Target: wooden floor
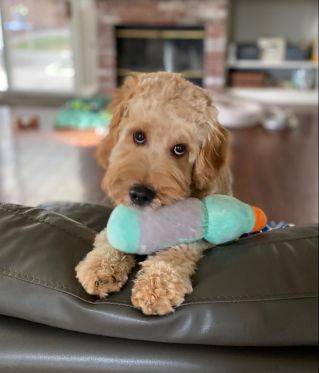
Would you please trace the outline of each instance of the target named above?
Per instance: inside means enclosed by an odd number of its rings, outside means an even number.
[[[244,130],[233,131],[233,162],[234,192],[235,196],[264,209],[270,219],[287,221],[299,224],[318,222],[318,120],[315,115],[307,114],[300,118],[300,126],[293,130],[286,130],[282,132],[270,132],[260,127]]]
[[[52,132],[52,122],[56,111],[52,109],[24,108],[12,109],[0,106],[0,201],[30,205],[34,205],[51,200],[85,201],[107,205],[107,199],[99,189],[102,172],[94,160],[94,148],[92,138],[87,144],[77,138],[58,136]],[[233,143],[232,165],[234,177],[234,195],[254,205],[262,207],[267,213],[270,219],[284,220],[298,224],[304,224],[318,221],[318,130],[317,117],[313,112],[300,116],[300,125],[297,129],[280,132],[265,131],[262,127],[232,131]],[[35,113],[40,116],[42,127],[41,131],[27,132],[16,132],[12,123],[15,115]]]

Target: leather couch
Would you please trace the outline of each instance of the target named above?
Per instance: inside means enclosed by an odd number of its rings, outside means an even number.
[[[209,250],[199,264],[198,270],[193,279],[194,291],[174,313],[163,317],[145,316],[130,304],[130,294],[134,272],[122,291],[103,300],[98,299],[85,293],[75,278],[74,267],[91,248],[95,233],[105,226],[110,210],[96,205],[67,203],[56,203],[33,208],[0,203],[0,372],[17,373],[83,372],[88,373],[101,372],[164,373],[249,372],[317,372],[318,317],[318,229],[316,225],[283,229],[253,236]]]

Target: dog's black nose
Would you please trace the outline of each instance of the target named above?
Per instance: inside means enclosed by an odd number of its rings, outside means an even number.
[[[134,185],[134,186],[130,188],[129,193],[132,203],[139,206],[144,206],[148,205],[152,202],[155,197],[155,191],[146,185],[141,184],[139,185]]]

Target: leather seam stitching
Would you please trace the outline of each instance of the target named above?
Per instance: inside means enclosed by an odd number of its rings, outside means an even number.
[[[226,301],[224,302],[231,301],[235,302],[238,301],[258,301],[271,300],[296,299],[314,297],[318,297],[318,294],[314,292],[295,292],[293,293],[283,293],[275,294],[251,295],[229,296],[216,296],[213,298],[201,298],[195,299],[189,302],[185,302],[182,304],[196,304],[197,302],[222,301]],[[288,298],[281,298],[286,297]],[[292,296],[297,296],[295,297]]]
[[[243,246],[245,247],[253,245],[256,246],[262,246],[280,242],[281,243],[283,243],[293,241],[298,241],[308,239],[312,240],[313,239],[318,239],[318,234],[313,234],[315,235],[308,235],[301,237],[293,238],[285,238],[284,240],[281,238],[278,239],[265,242],[248,242],[251,237],[246,237],[242,239],[240,239],[235,243],[240,243],[244,241],[245,240],[247,240],[245,245]],[[217,248],[228,248],[228,243],[214,246],[215,250]],[[269,232],[265,232],[263,233],[259,233],[256,235],[261,235],[266,234]]]
[[[48,218],[36,218],[28,216],[26,212],[22,212],[15,210],[6,209],[2,206],[0,204],[0,209],[4,211],[9,212],[16,216],[22,216],[30,221],[37,222],[48,225],[54,227],[59,230],[62,231],[68,235],[78,239],[81,241],[86,242],[93,244],[93,241],[85,239],[85,238],[78,235],[73,232],[59,226],[60,225],[55,224],[48,220]],[[88,229],[90,229],[84,226],[83,226],[84,228]]]
[[[118,302],[113,302],[112,300],[104,301],[97,301],[91,300],[93,301],[83,298],[80,294],[76,294],[76,290],[70,288],[64,287],[64,289],[62,289],[57,286],[52,286],[45,282],[40,280],[38,283],[30,281],[27,277],[17,277],[13,274],[9,274],[4,271],[3,272],[0,267],[0,275],[8,277],[13,278],[16,280],[25,282],[34,286],[40,286],[48,289],[53,291],[57,291],[61,293],[67,294],[73,297],[80,299],[80,300],[93,305],[105,304],[109,304],[121,306],[129,306],[133,308],[134,308],[132,304],[127,302],[127,300],[122,300],[120,299],[116,301]]]
[[[30,275],[26,273],[20,273],[12,269],[1,267],[0,268],[0,273],[1,273],[6,276],[14,278],[20,280],[26,280],[28,283],[36,285],[43,285],[49,288],[51,288],[57,290],[68,290],[68,291],[76,293],[78,291],[75,289],[64,285],[64,284],[57,282],[46,281],[39,278],[35,276]]]
[[[312,291],[313,292],[296,292],[290,293],[268,294],[239,295],[237,296],[216,296],[212,298],[198,298],[191,301],[183,303],[185,305],[189,305],[194,304],[205,301],[209,302],[220,301],[237,301],[246,300],[251,301],[266,300],[261,298],[274,298],[286,296],[287,297],[296,296],[301,297],[307,297],[311,296],[314,297],[318,294]],[[76,290],[72,288],[64,286],[63,284],[56,283],[56,285],[52,282],[47,282],[40,279],[34,276],[30,276],[27,274],[22,274],[16,271],[7,269],[0,267],[0,272],[5,276],[11,277],[20,280],[26,281],[31,284],[36,285],[42,285],[50,289],[55,290],[63,290],[71,292],[70,296],[71,295],[79,298],[87,302],[87,300],[78,295]],[[100,302],[89,302],[96,304],[109,304],[110,302],[98,301]],[[117,299],[119,301],[128,304],[126,300]],[[295,299],[293,298],[286,298],[289,299]],[[35,279],[38,282],[34,282]]]

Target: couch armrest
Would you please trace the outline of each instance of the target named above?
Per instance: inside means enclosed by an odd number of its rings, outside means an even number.
[[[70,330],[113,337],[160,342],[239,346],[273,346],[316,345],[318,338],[317,312],[318,308],[318,226],[288,228],[254,236],[209,250],[200,263],[194,279],[194,291],[174,313],[163,317],[147,317],[131,306],[130,295],[134,273],[122,291],[103,300],[97,299],[85,293],[74,277],[74,267],[92,247],[95,232],[82,224],[58,214],[44,209],[2,204],[0,208],[0,314],[19,318]]]
[[[60,202],[50,202],[44,203],[38,206],[40,208],[45,209],[49,211],[55,212],[78,222],[98,232],[105,228],[108,219],[112,211],[112,208],[95,204],[84,203],[74,202]]]

